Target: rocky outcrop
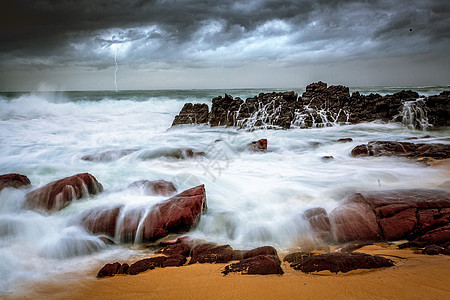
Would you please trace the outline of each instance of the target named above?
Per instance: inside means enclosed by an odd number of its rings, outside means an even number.
[[[30,180],[25,176],[20,174],[13,173],[9,174],[0,175],[0,191],[4,189],[5,188],[19,188],[26,187],[30,185],[31,185]]]
[[[167,181],[163,180],[150,181],[148,180],[140,180],[132,183],[127,187],[135,189],[140,189],[144,190],[145,194],[150,195],[156,195],[169,196],[176,192],[177,191],[175,187],[172,182]]]
[[[174,119],[172,126],[176,125],[187,124],[203,124],[208,122],[209,112],[209,107],[205,104],[198,104],[186,103],[180,112]]]
[[[414,143],[404,142],[382,141],[373,141],[365,145],[357,145],[351,152],[352,157],[383,156],[396,156],[412,158],[430,157],[436,159],[444,159],[450,157],[450,145],[446,144],[426,143]]]
[[[427,245],[428,244],[442,244],[450,240],[450,193],[442,190],[420,189],[410,189],[406,190],[394,190],[390,191],[358,193],[351,196],[343,203],[329,214],[333,234],[336,241],[340,243],[358,240],[363,241],[388,241],[406,239]]]
[[[261,93],[257,96],[243,100],[226,94],[212,99],[211,111],[208,117],[208,106],[204,105],[187,103],[174,121],[173,125],[182,124],[208,124],[212,126],[235,126],[248,129],[261,128],[277,128],[288,129],[292,127],[298,127],[305,128],[330,126],[336,124],[353,124],[378,120],[386,122],[393,121],[417,128],[426,128],[429,123],[435,126],[449,126],[449,102],[450,92],[444,92],[439,95],[421,98],[416,92],[404,90],[395,94],[382,96],[378,94],[362,95],[357,91],[350,95],[349,88],[341,85],[331,86],[319,81],[308,85],[300,98],[295,92],[267,93]]]
[[[206,196],[204,185],[199,186],[189,189],[149,208],[145,206],[133,209],[126,209],[122,206],[116,207],[102,207],[94,208],[84,213],[80,218],[80,224],[89,231],[94,234],[105,234],[113,238],[117,229],[120,241],[125,242],[135,242],[138,226],[142,226],[140,232],[142,236],[137,237],[139,241],[146,242],[152,242],[158,239],[166,236],[170,233],[176,233],[187,232],[198,223],[201,213],[206,210]]]
[[[87,173],[79,174],[56,181],[48,184],[42,187],[32,191],[26,195],[26,204],[29,208],[38,209],[43,209],[49,211],[55,211],[60,210],[67,206],[74,200],[90,195],[94,195],[103,191],[102,185],[97,181],[95,177]]]
[[[340,272],[345,273],[352,270],[363,269],[369,269],[394,266],[392,260],[383,257],[370,255],[362,253],[327,253],[329,254],[315,255],[310,257],[306,257],[296,264],[291,265],[295,270],[299,270],[305,273],[317,272],[327,270],[334,273]]]

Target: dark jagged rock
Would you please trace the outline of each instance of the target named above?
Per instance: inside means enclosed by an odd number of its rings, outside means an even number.
[[[117,274],[128,274],[129,270],[129,266],[128,263],[125,263],[121,264],[117,272]]]
[[[241,255],[240,251],[235,251],[231,246],[227,245],[219,245],[208,243],[204,244],[201,244],[193,248],[191,252],[191,259],[188,264],[201,263],[226,263],[230,261],[238,259],[237,256]]]
[[[186,262],[187,261],[186,256],[180,255],[171,255],[164,261],[162,267],[178,267],[183,266]]]
[[[362,241],[375,241],[408,239],[422,245],[437,244],[442,244],[450,240],[450,193],[443,190],[421,189],[401,190],[358,193],[351,196],[342,204],[334,210],[329,215],[334,237],[337,242]]]
[[[209,124],[212,126],[235,126],[236,122],[236,115],[244,101],[239,98],[234,99],[231,95],[225,94],[225,97],[219,96],[212,99],[212,105],[211,112],[209,118]]]
[[[121,150],[112,150],[99,153],[95,154],[86,155],[81,158],[82,160],[89,161],[99,161],[108,162],[117,160],[132,153],[137,151],[137,149],[125,149]]]
[[[150,269],[151,270],[157,267],[162,267],[164,262],[168,259],[164,256],[159,256],[157,257],[156,257],[140,260],[130,265],[128,272],[128,274],[132,275],[136,275],[142,272],[146,271]]]
[[[9,187],[13,188],[17,188],[26,187],[30,185],[31,185],[30,180],[25,176],[20,174],[12,173],[10,174],[0,175],[0,191],[4,189],[5,188],[9,188]]]
[[[61,210],[68,205],[75,199],[79,199],[85,196],[98,194],[103,191],[102,185],[97,181],[95,177],[87,173],[79,174],[56,181],[48,184],[42,187],[32,191],[26,195],[26,205],[31,208],[40,209],[51,211]]]
[[[429,245],[431,246],[428,246],[422,250],[422,254],[431,255],[440,255],[438,254],[450,255],[450,251],[447,249],[446,248],[434,245]]]
[[[294,269],[299,270],[305,273],[317,272],[325,270],[335,273],[341,272],[344,273],[354,270],[361,269],[370,269],[377,268],[394,266],[392,260],[383,257],[370,255],[362,253],[327,253],[329,254],[316,255],[302,260],[294,266]]]
[[[147,195],[156,195],[169,196],[176,192],[177,191],[175,187],[172,182],[167,181],[163,180],[150,181],[148,180],[140,180],[134,182],[129,185],[129,188],[143,189]]]
[[[187,232],[198,223],[201,213],[206,210],[206,193],[203,184],[199,186],[189,189],[151,207],[149,212],[145,206],[124,211],[120,229],[116,228],[118,216],[124,207],[100,207],[94,208],[83,214],[80,219],[80,224],[89,231],[94,234],[104,234],[113,238],[117,229],[119,233],[119,237],[122,242],[134,242],[138,226],[142,226],[140,239],[143,242],[153,242],[172,233],[176,233]]]
[[[267,150],[267,139],[259,139],[261,140],[251,142],[249,145],[248,144],[250,150],[256,152],[266,152]]]
[[[426,101],[428,121],[435,126],[450,126],[450,91],[445,91],[437,95],[428,97]]]
[[[450,157],[450,145],[444,144],[418,144],[406,142],[380,141],[369,142],[367,145],[359,145],[354,148],[350,154],[354,157],[379,156],[397,156],[411,158],[430,157],[436,159],[444,159]]]
[[[290,266],[292,266],[298,263],[304,259],[307,258],[314,256],[316,254],[308,252],[296,252],[288,254],[284,257],[283,261],[290,262],[288,263],[294,264]]]
[[[325,209],[319,207],[317,208],[308,209],[304,213],[304,215],[309,222],[314,233],[318,238],[326,241],[331,238],[331,227],[329,218],[327,213]]]
[[[97,278],[103,278],[107,276],[113,276],[118,273],[118,271],[121,266],[121,264],[117,262],[113,263],[109,263],[105,265],[105,266],[101,268],[97,275]]]
[[[188,103],[174,120],[174,124],[192,124],[207,123],[211,126],[236,126],[249,129],[260,128],[276,128],[289,129],[291,126],[305,128],[331,126],[335,124],[353,124],[378,120],[386,122],[403,122],[407,125],[419,128],[426,126],[426,119],[435,126],[449,126],[449,102],[450,92],[446,91],[438,95],[420,99],[416,92],[404,90],[395,94],[382,96],[378,94],[362,95],[357,91],[350,95],[349,88],[341,85],[329,86],[321,81],[307,86],[305,91],[300,98],[295,92],[267,93],[261,93],[257,96],[243,100],[227,95],[214,98],[208,120],[208,108],[205,104],[201,105]]]
[[[205,104],[198,104],[186,103],[183,107],[179,114],[175,118],[172,124],[172,126],[184,124],[204,124],[208,123],[209,111],[209,107]]]
[[[190,246],[184,243],[178,243],[174,244],[168,245],[161,249],[156,252],[159,253],[169,256],[177,255],[181,255],[186,257],[189,256],[190,250]]]
[[[278,261],[272,257],[264,255],[259,255],[257,256],[251,257],[229,265],[225,267],[225,269],[221,272],[225,275],[232,272],[238,272],[244,275],[261,275],[280,274],[278,275],[285,274],[280,265],[279,260]]]

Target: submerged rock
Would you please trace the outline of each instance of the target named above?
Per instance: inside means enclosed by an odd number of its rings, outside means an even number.
[[[67,206],[74,200],[90,195],[94,195],[103,191],[102,185],[97,181],[95,177],[87,173],[82,173],[50,183],[42,187],[32,191],[26,195],[26,205],[31,208],[38,209],[43,209],[49,211],[55,211],[60,210]]]
[[[312,230],[316,237],[322,240],[326,241],[331,238],[331,227],[329,218],[327,213],[325,209],[318,207],[316,208],[312,208],[305,211],[304,214],[305,218],[309,221]]]
[[[267,139],[259,139],[261,140],[251,142],[248,146],[248,147],[251,151],[258,152],[266,152],[267,150]]]
[[[0,175],[0,191],[4,189],[5,188],[19,188],[26,187],[31,185],[30,180],[26,176],[19,174],[15,173],[12,173],[8,174]]]
[[[367,145],[359,145],[354,148],[350,154],[354,157],[379,156],[397,156],[411,158],[430,157],[436,159],[444,159],[450,157],[450,145],[444,144],[418,144],[406,142],[380,141],[369,142]]]
[[[81,159],[87,161],[99,161],[108,162],[117,160],[121,158],[137,151],[137,149],[125,149],[121,150],[111,150],[99,153],[82,156]]]
[[[185,159],[205,156],[205,152],[195,151],[194,149],[190,148],[160,148],[158,149],[141,153],[139,156],[140,159],[145,160],[154,159],[164,157],[178,159]]]
[[[327,254],[317,255],[303,259],[297,264],[292,267],[296,270],[299,270],[305,273],[317,272],[325,270],[335,273],[341,272],[344,273],[354,270],[361,269],[370,269],[377,268],[394,266],[392,260],[383,257],[370,255],[362,253],[329,253]]]
[[[130,188],[143,189],[147,195],[156,195],[169,196],[176,192],[177,191],[175,187],[172,182],[167,181],[163,180],[150,181],[148,180],[140,180],[132,183],[128,186]]]

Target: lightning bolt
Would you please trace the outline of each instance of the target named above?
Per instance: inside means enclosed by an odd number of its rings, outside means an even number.
[[[119,67],[118,68],[117,57],[117,47],[115,47],[114,50],[114,60],[116,68],[115,67],[114,77],[115,91],[118,92],[117,83],[117,74]]]

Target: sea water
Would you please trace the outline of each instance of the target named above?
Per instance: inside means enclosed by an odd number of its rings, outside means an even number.
[[[22,209],[27,189],[5,189],[0,192],[0,294],[9,293],[37,281],[79,279],[88,277],[92,269],[113,261],[128,262],[151,254],[152,250],[138,245],[128,244],[105,245],[76,224],[83,212],[97,206],[123,204],[129,209],[162,201],[168,197],[145,195],[143,191],[126,188],[131,182],[144,179],[173,181],[179,192],[200,184],[205,184],[208,209],[197,226],[188,235],[211,242],[228,244],[237,249],[247,249],[264,245],[271,245],[281,250],[292,249],[314,241],[308,224],[301,214],[309,208],[322,207],[330,211],[348,194],[356,191],[404,188],[433,188],[448,180],[442,170],[427,167],[411,160],[396,158],[351,158],[350,151],[357,145],[376,140],[404,141],[412,137],[421,137],[428,134],[431,138],[415,141],[449,143],[450,132],[448,128],[430,132],[411,129],[408,124],[375,122],[322,128],[279,130],[241,130],[234,128],[188,125],[171,128],[171,122],[186,102],[211,104],[211,98],[227,93],[243,99],[265,92],[282,90],[241,89],[233,90],[125,91],[0,93],[0,174],[19,173],[28,176],[34,188],[74,174],[87,172],[95,176],[104,188],[104,192],[95,196],[75,201],[61,211],[49,214]],[[113,161],[84,161],[81,156],[119,150],[134,149],[133,153]],[[168,157],[163,154],[177,148],[189,148],[206,153],[205,157],[182,159]],[[268,139],[268,151],[264,153],[250,152],[246,144],[262,138]],[[381,94],[398,92],[403,88],[353,88],[363,93],[377,92]],[[448,87],[424,87],[412,89],[423,95],[437,94]],[[337,143],[338,138],[353,138],[351,143]],[[322,156],[334,156],[334,161],[323,161]],[[301,95],[303,89],[293,89]]]

